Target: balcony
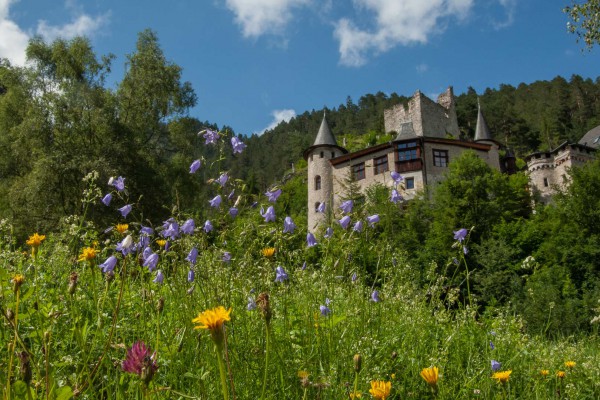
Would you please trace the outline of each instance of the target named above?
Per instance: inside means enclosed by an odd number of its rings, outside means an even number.
[[[397,161],[395,162],[396,166],[396,171],[400,173],[404,172],[417,171],[422,170],[423,164],[422,159],[418,158],[420,159],[416,159],[404,161]]]

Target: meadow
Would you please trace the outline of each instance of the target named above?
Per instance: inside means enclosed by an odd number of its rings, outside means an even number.
[[[201,168],[212,168],[214,196],[205,208],[202,221],[173,209],[172,218],[164,221],[147,221],[137,211],[127,189],[127,178],[111,178],[107,185],[93,172],[85,178],[88,189],[82,195],[83,213],[65,219],[62,228],[54,233],[32,232],[25,245],[19,246],[8,221],[0,223],[1,340],[0,379],[3,399],[289,399],[408,398],[471,399],[591,399],[600,398],[600,360],[597,334],[588,332],[570,336],[529,334],[522,318],[507,307],[478,308],[478,298],[469,291],[469,269],[464,255],[469,239],[469,227],[448,227],[448,235],[455,238],[454,257],[441,267],[435,264],[424,270],[411,265],[406,254],[378,235],[378,227],[386,215],[367,215],[360,204],[328,212],[332,220],[331,229],[310,232],[302,222],[282,213],[277,201],[281,189],[273,188],[257,199],[244,196],[244,184],[219,170],[218,163],[198,160],[191,164],[189,174]],[[114,209],[115,221],[110,227],[98,227],[85,216],[94,206]],[[462,287],[447,284],[451,272],[464,275]],[[244,149],[232,141],[234,151]]]

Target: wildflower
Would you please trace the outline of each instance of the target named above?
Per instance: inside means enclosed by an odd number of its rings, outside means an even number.
[[[158,239],[157,241],[156,239],[156,244],[160,247],[165,247],[167,242],[166,240],[162,239]]]
[[[126,218],[129,213],[130,213],[132,209],[132,205],[130,204],[128,204],[118,209],[123,217]]]
[[[308,232],[307,237],[307,247],[312,247],[318,244],[314,235],[310,232]]]
[[[233,189],[228,196],[227,195],[229,201],[231,201],[233,199],[235,191],[235,189]],[[238,198],[239,200],[239,197]]]
[[[283,233],[292,233],[293,235],[295,228],[296,230],[296,226],[295,224],[290,216],[287,216],[284,220],[284,226]]]
[[[205,132],[203,136],[205,139],[205,143],[206,145],[211,144],[216,144],[219,137],[219,133],[210,129],[206,129],[206,134]]]
[[[282,191],[281,189],[276,189],[278,190],[269,191],[264,194],[267,196],[269,202],[275,203],[280,195],[281,195]]]
[[[148,255],[143,264],[144,267],[148,267],[148,271],[153,271],[157,266],[159,260],[159,256],[155,253],[150,253],[152,254]]]
[[[347,229],[351,221],[351,218],[348,216],[343,216],[338,222],[341,226],[343,229]]]
[[[380,218],[378,214],[374,214],[374,215],[367,217],[367,221],[370,227],[373,228],[375,224],[376,223],[380,221]]]
[[[320,202],[316,209],[317,212],[320,213],[325,213],[326,209],[326,203],[324,202]]]
[[[392,189],[390,201],[396,204],[404,199],[402,197],[396,189]]]
[[[341,209],[344,214],[347,214],[351,212],[353,207],[353,201],[351,200],[347,200],[342,203],[339,208]]]
[[[300,383],[303,388],[307,388],[310,384],[309,378],[308,380],[309,375],[308,371],[302,370],[300,371],[298,371],[297,375],[300,380]]]
[[[512,370],[507,370],[509,371],[505,371],[495,372],[492,376],[492,378],[497,380],[500,383],[504,383],[508,382],[510,376],[512,372]]]
[[[24,276],[20,274],[15,274],[12,280],[14,287],[15,294],[18,291],[24,282],[25,281],[25,277]]]
[[[232,257],[230,252],[224,251],[222,257],[222,261],[226,262],[230,262]]]
[[[356,222],[353,228],[353,231],[361,233],[363,229],[363,222],[360,220]]]
[[[238,208],[234,207],[232,207],[229,209],[229,213],[232,218],[235,218],[238,214]]]
[[[288,275],[283,268],[284,267],[278,266],[276,269],[276,275],[275,282],[279,282],[282,283],[286,280],[288,279]]]
[[[256,300],[256,303],[258,307],[259,307],[267,325],[269,325],[270,321],[272,317],[272,311],[270,307],[269,293],[263,292],[258,295],[258,296]]]
[[[572,361],[566,361],[565,364],[566,367],[570,369],[574,368],[576,364],[576,362]]]
[[[431,387],[435,389],[436,388],[439,376],[439,371],[437,367],[433,366],[428,368],[424,368],[420,373],[420,375]]]
[[[247,309],[248,311],[252,311],[256,309],[257,308],[257,304],[254,298],[252,297],[248,297]]]
[[[112,186],[114,186],[119,192],[124,190],[125,186],[125,178],[124,178],[120,176],[119,177],[115,179],[111,178],[112,182]],[[110,180],[109,183],[110,185]]]
[[[81,262],[82,261],[90,261],[94,260],[97,254],[97,250],[92,247],[88,247],[83,249],[77,261]]]
[[[267,248],[264,248],[262,251],[263,256],[267,258],[272,258],[275,253],[275,248],[271,247]]]
[[[141,341],[137,341],[128,351],[125,359],[122,363],[122,367],[123,371],[138,375],[144,384],[148,384],[152,379],[154,374],[158,368],[156,361],[156,352],[152,353],[150,349]]]
[[[265,219],[265,222],[268,222],[275,221],[276,216],[275,213],[274,208],[271,206],[270,205],[265,213],[263,208],[261,208],[260,212],[261,216]]]
[[[231,142],[233,149],[233,154],[240,153],[246,148],[246,145],[240,140],[236,137],[235,136],[231,138]]]
[[[195,278],[195,274],[194,270],[190,269],[188,272],[187,280],[191,283],[194,282]]]
[[[380,302],[381,300],[379,296],[379,292],[377,290],[373,290],[372,294],[371,295],[371,300],[374,302]]]
[[[170,238],[171,240],[175,240],[179,235],[179,226],[177,222],[172,218],[168,219],[163,225],[163,229],[160,234],[165,238]]]
[[[357,391],[353,391],[355,392],[350,393],[350,399],[360,399],[362,397],[361,392]]]
[[[105,273],[111,272],[113,271],[115,267],[117,262],[117,258],[113,255],[108,258],[105,262],[99,265],[99,266],[102,270]]]
[[[210,206],[215,208],[219,208],[222,201],[222,199],[220,195],[218,195],[213,198],[214,199],[209,200]]]
[[[357,279],[357,275],[355,271],[352,275],[351,280],[353,283],[356,282]]]
[[[563,371],[557,371],[556,376],[561,379],[563,379],[566,375],[567,374]]]
[[[203,228],[206,233],[208,233],[212,231],[214,229],[212,224],[210,220],[206,220]]]
[[[469,251],[467,246],[462,246],[463,254],[466,255],[467,255]]]
[[[141,226],[140,229],[140,234],[144,234],[145,235],[150,236],[154,234],[154,230],[150,227]]]
[[[393,180],[395,184],[400,184],[404,177],[398,173],[394,171],[392,171],[390,175]]]
[[[324,238],[328,239],[332,237],[334,233],[333,229],[330,227],[329,226],[326,230],[325,235],[324,233]]]
[[[543,377],[545,377],[549,375],[549,370],[541,370],[540,373]]]
[[[111,202],[112,198],[112,194],[111,193],[107,193],[101,200],[101,201],[105,206],[109,206]]]
[[[224,173],[220,175],[220,176],[217,180],[217,181],[221,187],[224,187],[229,178],[227,173]]]
[[[198,254],[198,251],[196,247],[193,247],[188,254],[186,258],[186,260],[190,262],[191,265],[195,265]]]
[[[189,234],[193,234],[195,228],[195,224],[193,219],[189,219],[185,221],[181,227],[181,231],[186,234],[191,235]]]
[[[468,233],[467,229],[463,228],[462,228],[457,231],[454,231],[454,239],[457,240],[462,243],[466,237]]]
[[[218,344],[222,343],[224,337],[223,334],[223,323],[231,320],[230,315],[232,309],[227,310],[222,306],[220,306],[215,308],[207,310],[201,313],[191,321],[195,324],[194,329],[207,329],[209,330],[214,341]]]
[[[307,263],[308,262],[304,261],[302,266],[301,269],[303,272],[307,267]]]
[[[493,372],[499,371],[501,368],[501,363],[495,360],[491,360],[491,368]]]
[[[492,341],[489,342],[490,348],[492,351],[493,349],[494,351],[495,347]]]
[[[389,397],[391,389],[391,382],[379,381],[371,381],[371,388],[369,392],[373,397],[374,399],[383,400],[387,399]]]
[[[117,227],[115,227],[118,233],[122,234],[128,230],[129,226],[128,224],[120,224],[120,223],[115,226]]]
[[[131,235],[127,235],[121,242],[117,244],[116,249],[117,251],[121,251],[124,256],[125,256],[133,252],[134,248],[134,243],[132,238]]]
[[[164,275],[162,271],[160,270],[158,270],[155,279],[152,281],[155,283],[162,284],[164,280]]]
[[[142,257],[144,261],[147,260],[148,257],[153,254],[153,253],[152,249],[148,246],[146,246],[143,251],[142,253]]]
[[[331,312],[330,308],[325,305],[320,305],[320,312],[322,316],[328,316]]]
[[[41,245],[41,242],[45,240],[46,236],[44,235],[39,235],[38,233],[34,233],[34,234],[30,236],[26,242],[26,244],[36,249]]]
[[[192,174],[196,172],[201,166],[201,162],[198,158],[197,160],[193,161],[190,167],[189,173]]]

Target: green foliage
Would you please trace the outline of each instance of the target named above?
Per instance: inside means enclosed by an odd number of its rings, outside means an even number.
[[[567,24],[567,28],[570,33],[577,35],[577,41],[582,40],[588,50],[592,49],[594,45],[600,44],[600,2],[597,0],[588,0],[584,2],[577,2],[573,0],[571,6],[565,7],[563,11],[567,14],[571,21]]]

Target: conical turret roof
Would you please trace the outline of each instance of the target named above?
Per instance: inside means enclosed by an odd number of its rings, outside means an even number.
[[[337,142],[328,125],[326,118],[325,113],[324,113],[321,125],[315,140],[313,146],[324,145],[328,145],[337,146]]]
[[[475,134],[475,141],[484,140],[493,140],[488,126],[482,113],[480,105],[478,99],[478,114],[476,127]]]

